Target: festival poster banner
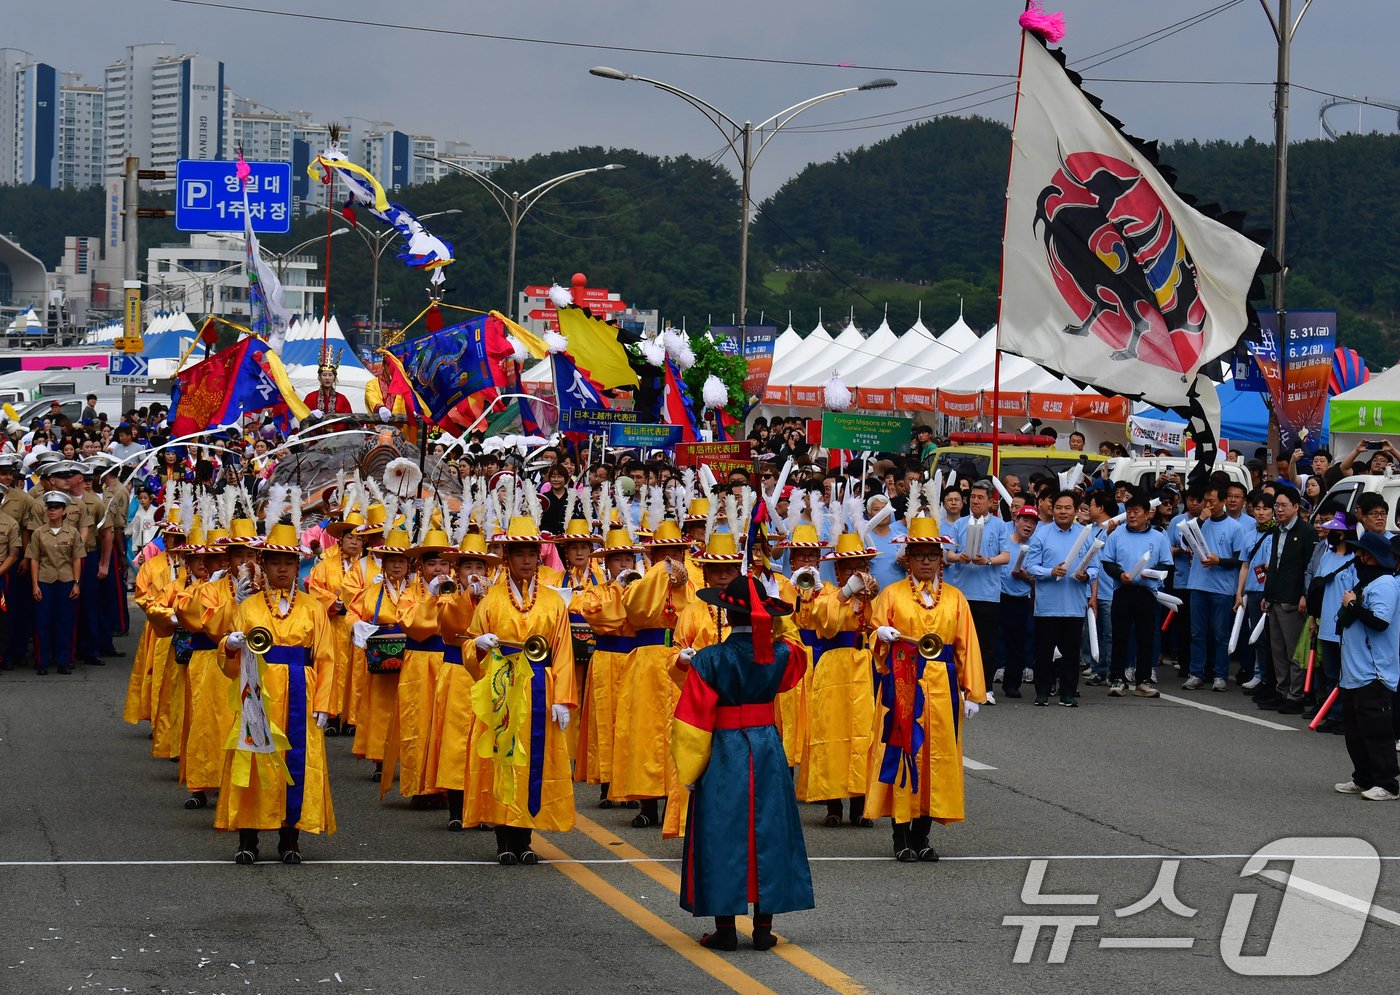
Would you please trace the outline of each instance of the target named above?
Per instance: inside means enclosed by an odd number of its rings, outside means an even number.
[[[801,407],[822,407],[824,402],[824,390],[818,386],[792,386],[790,390],[791,398],[790,402],[792,406]]]
[[[586,433],[607,431],[613,424],[642,424],[642,417],[639,412],[614,409],[572,409],[563,412],[561,431]]]
[[[1287,453],[1298,447],[1310,454],[1320,444],[1322,420],[1326,405],[1336,339],[1336,312],[1329,310],[1287,310],[1285,334],[1280,336],[1277,314],[1260,312],[1261,341],[1251,346],[1251,352],[1268,386],[1273,410],[1279,423],[1281,451]]]
[[[848,412],[828,412],[823,415],[821,425],[821,446],[829,450],[836,449],[877,452],[904,452],[908,447],[914,419],[908,417],[871,415]]]
[[[610,447],[652,449],[671,447],[681,442],[681,433],[680,426],[665,424],[640,424],[614,423],[608,426],[608,443]]]
[[[775,325],[750,325],[746,326],[711,326],[711,333],[721,351],[731,355],[742,355],[747,363],[747,373],[744,383],[746,403],[756,403],[759,398],[767,402],[766,389],[773,363],[775,344],[779,331]]]
[[[967,418],[979,416],[981,409],[981,397],[980,392],[973,392],[967,393],[938,390],[936,403],[938,412],[946,416]]]
[[[691,467],[708,466],[717,477],[722,477],[736,469],[752,473],[754,469],[751,440],[741,441],[697,443],[680,443],[676,445],[675,463],[679,467]]]
[[[896,406],[898,410],[919,411],[935,411],[935,390],[927,388],[901,388],[895,390]]]
[[[855,388],[856,405],[863,410],[872,411],[895,411],[895,391],[890,388]]]
[[[784,386],[767,385],[765,389],[763,397],[763,403],[770,405],[787,405],[790,403],[789,388]]]
[[[1126,423],[1131,413],[1131,403],[1126,397],[1085,394],[1073,396],[1071,409],[1072,419],[1106,422],[1117,424]]]
[[[997,415],[1008,417],[1024,417],[1028,410],[1027,394],[1023,393],[1012,393],[1003,391],[997,393]],[[989,417],[993,416],[993,391],[984,391],[982,397],[982,414]]]
[[[1129,419],[1129,440],[1133,446],[1182,452],[1185,444],[1186,423],[1136,416]]]

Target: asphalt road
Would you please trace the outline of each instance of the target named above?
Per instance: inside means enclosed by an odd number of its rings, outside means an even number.
[[[303,838],[304,865],[233,866],[234,837],[212,831],[212,810],[185,812],[173,762],[151,760],[146,729],[119,720],[130,664],[116,660],[70,677],[0,674],[0,757],[6,785],[0,811],[0,993],[103,992],[235,993],[350,992],[765,992],[1096,991],[1150,985],[1157,992],[1316,991],[1318,979],[1266,975],[1337,965],[1323,982],[1339,991],[1390,991],[1400,915],[1399,807],[1336,795],[1331,786],[1351,773],[1340,737],[1310,734],[1298,719],[1257,712],[1241,695],[1163,689],[1177,700],[1108,699],[1101,689],[1086,689],[1079,710],[1006,702],[974,718],[966,743],[969,770],[967,823],[933,832],[942,863],[902,865],[890,860],[888,829],[819,828],[820,808],[805,809],[818,908],[778,919],[777,929],[789,942],[771,953],[712,954],[692,942],[706,926],[678,908],[675,890],[679,845],[626,825],[631,813],[596,810],[594,788],[579,788],[580,830],[548,836],[540,852],[560,860],[534,868],[496,866],[491,833],[447,834],[443,811],[411,809],[395,794],[382,803],[345,737],[329,740],[339,834]],[[1324,837],[1331,841],[1284,845],[1280,853],[1350,853],[1342,837],[1368,841],[1383,857],[1369,917],[1345,909],[1346,894],[1366,908],[1370,860],[1273,862],[1264,876],[1241,876],[1247,855],[1287,837]],[[1057,957],[1049,928],[1018,957],[1022,929],[1005,917],[1085,916]],[[1251,918],[1240,918],[1245,961],[1226,963],[1222,932],[1235,894],[1258,897]],[[1174,874],[1174,901],[1121,917],[1114,914],[1145,897],[1162,874]],[[1025,904],[1027,873],[1044,875],[1040,893],[1082,896],[1086,905]],[[1178,944],[1160,949],[1120,948],[1112,942],[1146,937]]]

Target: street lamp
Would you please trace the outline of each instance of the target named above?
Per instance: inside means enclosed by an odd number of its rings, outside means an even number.
[[[338,236],[349,232],[351,228],[341,227],[326,234],[321,234],[305,240],[285,252],[275,252],[258,242],[258,247],[265,256],[274,262],[278,284],[285,285],[284,274],[286,261],[314,243]],[[235,233],[211,233],[217,238],[242,242],[246,246],[246,237]],[[301,310],[305,310],[306,302],[304,293]]]
[[[892,88],[898,84],[894,79],[879,78],[860,85],[817,95],[778,112],[756,126],[748,120],[741,124],[701,98],[671,84],[604,66],[590,68],[590,74],[604,79],[643,82],[681,98],[696,108],[720,130],[730,148],[739,160],[742,191],[741,202],[740,267],[738,318],[741,329],[746,325],[747,269],[750,186],[751,172],[759,156],[772,138],[802,112],[823,102],[855,92]]]
[[[613,163],[566,173],[543,182],[522,194],[518,192],[508,192],[503,188],[483,175],[452,161],[417,152],[416,157],[427,159],[449,167],[473,179],[486,188],[503,212],[508,222],[510,230],[507,284],[507,315],[516,321],[515,269],[518,228],[520,223],[539,199],[557,186],[576,178],[598,172],[624,169],[625,165]]]
[[[382,338],[380,328],[380,302],[378,291],[380,260],[387,249],[392,243],[392,238],[400,233],[395,228],[373,229],[357,220],[352,222],[353,229],[370,251],[373,260],[372,287],[371,327]],[[453,215],[462,213],[460,209],[455,208],[416,216],[420,221],[444,215]],[[306,204],[308,208],[330,211],[330,208],[315,204]],[[353,230],[341,228],[341,231]]]
[[[183,272],[192,278],[201,287],[201,298],[206,304],[205,315],[214,313],[214,293],[220,281],[225,277],[242,268],[242,263],[233,263],[211,274],[200,273],[190,269],[172,260],[161,260],[168,265]],[[182,307],[185,298],[182,291]]]

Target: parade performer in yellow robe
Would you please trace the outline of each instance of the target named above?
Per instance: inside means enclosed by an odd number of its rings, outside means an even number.
[[[123,710],[123,721],[133,725],[152,718],[152,684],[155,658],[158,654],[164,658],[160,643],[168,644],[173,625],[151,622],[151,612],[164,603],[167,587],[184,585],[186,572],[180,561],[180,548],[185,542],[184,530],[179,523],[178,509],[172,509],[174,514],[167,514],[162,531],[166,549],[144,561],[136,573],[134,599],[147,618],[134,659]]]
[[[604,566],[606,580],[582,589],[570,605],[585,621],[593,633],[594,646],[586,676],[579,718],[579,751],[575,764],[575,780],[600,785],[599,808],[612,809],[616,803],[609,798],[610,784],[613,778],[618,699],[627,662],[635,646],[636,631],[628,620],[624,599],[627,586],[641,576],[636,570],[636,556],[642,548],[633,544],[627,531],[619,525],[608,530],[603,547],[592,553]]]
[[[461,831],[464,824],[464,798],[470,746],[477,721],[473,710],[472,689],[480,673],[480,664],[468,634],[475,608],[488,589],[486,578],[497,558],[488,553],[483,536],[478,532],[468,532],[448,558],[455,563],[456,591],[446,592],[440,587],[437,599],[439,634],[445,643],[443,661],[436,686],[429,740],[426,752],[425,780],[430,790],[444,792],[448,799],[448,831]]]
[[[206,570],[205,564],[195,562],[197,558],[184,563],[185,570],[180,581],[165,588],[159,602],[152,603],[148,612],[148,623],[156,626],[157,635],[162,637],[153,645],[151,689],[152,758],[178,760],[184,719],[186,673],[175,661],[173,639],[177,625],[177,610],[192,594],[194,584],[201,579],[194,570]],[[194,515],[189,537],[195,548],[203,541],[203,531],[199,515]]]
[[[326,735],[338,735],[350,726],[351,669],[353,662],[351,627],[344,595],[348,575],[360,570],[365,541],[354,530],[365,522],[358,512],[348,510],[341,519],[328,525],[326,531],[337,540],[336,548],[324,554],[312,568],[307,581],[307,591],[320,602],[327,614],[333,635],[335,664],[332,685],[332,722],[327,728]]]
[[[849,798],[849,824],[866,829],[875,825],[864,813],[875,705],[869,644],[871,602],[878,585],[869,576],[869,564],[878,553],[853,532],[844,532],[836,538],[836,548],[821,558],[834,565],[838,585],[825,584],[802,596],[804,608],[810,605],[813,627],[810,645],[813,659],[807,692],[808,731],[797,782],[798,799],[808,802],[825,802],[828,810],[822,825],[835,828],[842,823],[843,800]],[[815,576],[816,564],[807,562],[810,553],[798,549],[793,542],[792,563]],[[796,526],[793,539],[805,534],[813,526]]]
[[[892,817],[894,853],[900,862],[937,861],[938,855],[927,838],[932,823],[949,824],[964,819],[962,740],[965,721],[975,715],[986,696],[981,656],[969,606],[961,592],[942,581],[942,552],[948,538],[939,536],[935,519],[917,514],[910,518],[908,535],[894,540],[905,546],[909,578],[887,586],[870,605],[870,624],[875,627],[874,659],[879,684],[875,731],[868,776],[865,814],[871,818]]]
[[[403,632],[403,623],[425,593],[414,588],[409,579],[411,539],[403,529],[391,529],[376,550],[382,571],[381,576],[361,592],[353,605],[352,644],[363,651],[367,648],[369,638],[377,634],[390,635]],[[399,716],[398,701],[400,673],[397,667],[368,673],[360,709],[355,722],[354,754],[375,762],[374,781],[381,781],[392,741],[397,741]],[[389,766],[387,778],[391,785],[395,767]],[[400,667],[402,658],[396,658]]]
[[[229,682],[217,643],[232,627],[237,605],[235,583],[228,573],[227,530],[214,529],[204,535],[204,545],[186,547],[185,555],[196,577],[207,574],[175,610],[179,628],[172,640],[177,663],[185,670],[185,702],[180,754],[180,781],[189,793],[183,804],[187,810],[208,807],[207,793],[218,788],[223,764],[224,743],[233,718],[228,699]]]
[[[359,537],[363,546],[363,553],[356,566],[343,575],[340,601],[346,606],[346,622],[353,632],[354,623],[362,620],[355,614],[354,607],[364,590],[378,582],[383,572],[377,552],[384,541],[387,510],[383,504],[373,503],[364,512],[364,524],[353,528],[353,534]],[[351,751],[357,756],[365,757],[366,741],[360,734],[359,716],[368,710],[369,680],[365,648],[356,646],[352,636],[350,652],[349,685],[346,689],[349,701],[348,728],[343,719],[342,726],[355,736]],[[375,758],[377,771],[380,758]]]
[[[301,552],[297,532],[290,524],[274,524],[260,548],[265,586],[245,599],[238,607],[234,629],[221,642],[238,715],[229,735],[216,813],[215,828],[240,833],[234,862],[248,865],[259,859],[258,832],[264,830],[279,830],[278,855],[283,864],[300,864],[300,831],[334,834],[335,826],[323,732],[328,719],[334,662],[330,630],[319,602],[296,589]],[[265,650],[258,640],[267,638]]]
[[[622,603],[637,643],[627,663],[618,697],[614,743],[614,767],[609,796],[615,801],[640,801],[641,809],[631,822],[635,829],[660,824],[659,802],[675,785],[674,768],[668,753],[668,725],[679,693],[670,672],[672,631],[680,614],[693,599],[695,590],[683,561],[689,544],[673,520],[664,520],[645,545],[653,562],[642,578],[626,587]]]
[[[592,554],[602,538],[594,533],[590,513],[583,516],[566,514],[568,520],[564,531],[553,538],[563,567],[557,589],[569,608],[569,618],[573,640],[575,667],[575,687],[581,689],[586,686],[587,671],[594,651],[594,633],[574,601],[583,592],[605,580],[601,564],[593,561]],[[572,722],[566,733],[570,756],[576,763],[580,758],[580,732],[583,722]],[[571,492],[568,504],[572,506],[574,496]]]
[[[389,792],[392,781],[393,759],[398,759],[400,791],[405,798],[417,799],[435,792],[427,786],[426,765],[436,691],[446,645],[439,633],[438,591],[451,567],[445,555],[452,547],[445,531],[431,528],[421,544],[409,551],[417,561],[417,572],[411,583],[412,607],[403,614],[401,624],[408,637],[399,678],[396,736],[391,736],[385,767],[391,774],[381,780],[381,797]]]
[[[532,830],[567,831],[573,828],[575,809],[565,732],[578,703],[574,680],[573,649],[566,605],[559,595],[540,584],[537,575],[542,536],[537,523],[527,516],[517,516],[493,540],[505,548],[506,577],[488,590],[476,609],[468,632],[484,674],[473,690],[474,708],[485,729],[478,734],[468,761],[473,773],[490,767],[493,790],[483,806],[480,795],[467,796],[464,823],[471,825],[486,823],[496,827],[498,861],[503,864],[536,864],[539,859],[531,847]]]

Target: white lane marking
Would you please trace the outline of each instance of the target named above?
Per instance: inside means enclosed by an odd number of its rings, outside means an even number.
[[[1204,711],[1275,730],[1284,731],[1298,731],[1299,727],[1287,725],[1209,705],[1183,697],[1160,693],[1161,700],[1189,706]]]
[[[1146,853],[1142,854],[1047,854],[943,855],[942,862],[1021,862],[1037,860],[1083,861],[1191,860],[1199,861],[1248,860],[1256,855],[1249,853],[1184,854],[1170,853]],[[228,866],[231,860],[0,860],[0,867],[137,867]],[[328,865],[381,866],[499,866],[496,860],[305,859],[302,866]],[[598,858],[540,862],[598,865],[656,863],[680,863],[680,858]],[[808,856],[811,862],[857,862],[892,861],[894,856]],[[1325,898],[1342,894],[1295,878],[1293,886],[1306,891],[1309,887],[1326,891],[1313,893]],[[1400,861],[1400,855],[1362,856],[1352,857],[1337,855],[1328,859],[1379,859],[1383,861]],[[1315,859],[1320,855],[1312,853],[1295,855],[1271,855],[1272,861]],[[1283,872],[1263,871],[1260,876],[1279,875],[1274,879],[1283,882]],[[1400,914],[1393,920],[1385,919],[1400,926]]]
[[[979,762],[963,756],[962,764],[966,769],[976,771],[990,771],[997,770],[996,767]]]
[[[1275,870],[1262,870],[1258,875],[1347,909],[1393,925],[1400,925],[1400,915],[1388,909],[1373,903],[1366,903],[1348,894],[1320,885],[1298,876]]]

